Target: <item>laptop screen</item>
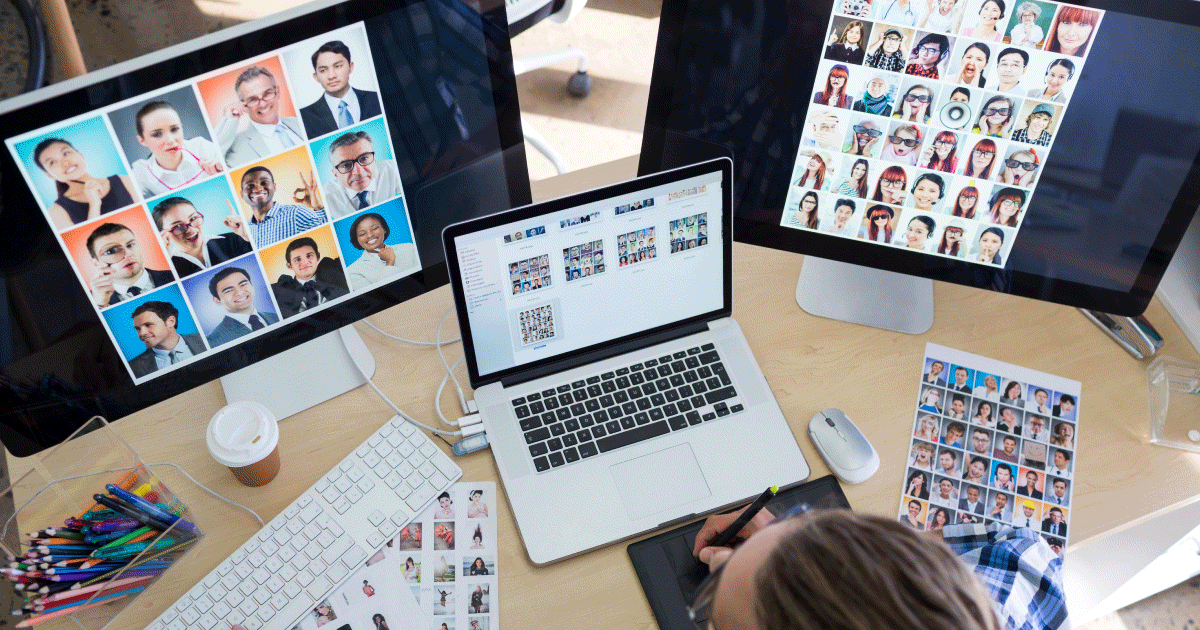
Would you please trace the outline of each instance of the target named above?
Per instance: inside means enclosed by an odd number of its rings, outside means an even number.
[[[480,378],[600,348],[720,310],[725,306],[728,210],[725,162],[717,161],[700,170],[689,168],[520,209],[496,218],[478,220],[479,228],[447,236],[448,258],[457,263],[452,269],[465,345],[474,358]]]

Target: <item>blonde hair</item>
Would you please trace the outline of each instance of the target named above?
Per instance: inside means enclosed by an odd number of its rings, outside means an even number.
[[[778,525],[792,529],[762,563],[755,577],[756,600],[755,614],[759,627],[780,630],[808,628],[946,630],[1000,630],[1001,626],[989,595],[968,567],[943,543],[920,534],[893,519],[838,509],[812,511]]]

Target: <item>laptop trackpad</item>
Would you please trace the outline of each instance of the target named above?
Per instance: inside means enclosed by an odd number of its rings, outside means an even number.
[[[710,496],[711,492],[689,444],[685,443],[628,461],[613,465],[610,469],[629,518],[634,521]]]

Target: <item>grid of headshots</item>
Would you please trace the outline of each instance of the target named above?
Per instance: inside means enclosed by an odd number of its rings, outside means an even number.
[[[28,184],[134,379],[156,377],[217,347],[251,337],[285,319],[347,297],[352,292],[420,269],[365,28],[357,24],[5,141]]]
[[[618,216],[647,208],[650,208],[654,206],[654,198],[649,198],[644,200],[631,202],[630,204],[625,204],[618,206],[614,209],[614,215]]]
[[[999,523],[1038,530],[1060,554],[1067,541],[1075,461],[1078,396],[1003,374],[994,373],[932,356],[925,359],[918,395],[899,520],[919,530],[938,529],[952,523]]]
[[[617,243],[619,267],[623,267],[652,260],[656,257],[655,232],[654,225],[631,232],[617,235]]]
[[[534,308],[520,311],[518,315],[522,345],[527,346],[556,339],[554,311],[551,305],[548,304]]]
[[[567,281],[573,281],[587,278],[603,273],[605,269],[605,264],[603,246],[603,239],[591,241],[563,249],[564,274]]]
[[[671,221],[669,225],[671,252],[672,254],[703,246],[708,243],[708,235],[707,212]]]
[[[1101,11],[1041,0],[945,0],[928,5],[897,0],[838,0],[811,96],[803,95],[810,103],[781,220],[782,226],[811,230],[1001,267],[1016,237],[1102,16]]]
[[[577,217],[573,217],[566,219],[560,220],[560,229],[565,229],[589,223],[600,221],[601,213],[597,211],[597,212],[588,213]]]
[[[545,226],[538,226],[521,231],[515,232],[511,234],[505,234],[502,241],[507,244],[520,241],[531,238],[544,235],[546,232]]]
[[[551,286],[551,277],[548,254],[542,255],[510,263],[508,267],[510,279],[512,286],[512,294],[516,295]]]

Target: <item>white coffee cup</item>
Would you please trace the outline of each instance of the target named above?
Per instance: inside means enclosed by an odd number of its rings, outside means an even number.
[[[218,411],[208,425],[206,440],[211,455],[219,462],[228,467],[239,482],[250,487],[265,485],[278,474],[280,466],[278,447],[279,435],[277,419],[265,406],[257,402],[243,401],[230,404]]]

